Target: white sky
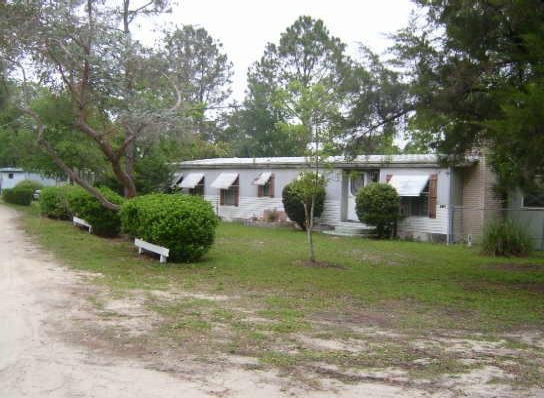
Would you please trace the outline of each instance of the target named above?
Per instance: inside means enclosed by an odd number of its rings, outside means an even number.
[[[233,98],[239,101],[243,99],[248,68],[263,55],[265,45],[269,42],[278,43],[281,34],[301,15],[308,15],[316,19],[322,19],[332,35],[337,37],[347,44],[351,55],[355,53],[359,43],[363,43],[380,55],[391,43],[385,38],[385,34],[393,32],[407,24],[410,12],[414,7],[409,0],[269,0],[179,0],[179,4],[174,8],[171,19],[174,24],[190,24],[205,28],[212,37],[223,44],[223,49],[234,66],[233,91]]]

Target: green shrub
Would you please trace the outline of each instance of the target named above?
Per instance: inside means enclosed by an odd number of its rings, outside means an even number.
[[[290,220],[296,223],[301,229],[306,230],[305,222],[307,217],[305,215],[304,202],[310,207],[312,194],[315,192],[314,217],[320,217],[323,212],[326,192],[325,187],[325,179],[320,176],[317,181],[317,185],[315,185],[315,174],[311,173],[304,173],[300,178],[286,185],[282,192],[282,200],[285,211]]]
[[[63,186],[53,187],[45,187],[41,190],[40,199],[40,210],[42,215],[50,218],[66,220],[71,218],[71,212],[70,210],[67,196],[69,190],[74,189],[74,186],[68,185]]]
[[[191,262],[197,260],[207,252],[215,240],[215,229],[217,225],[217,218],[210,203],[200,197],[180,194],[149,194],[130,199],[123,204],[120,215],[122,221],[123,231],[131,236],[140,238],[148,242],[168,248],[170,252],[169,258],[175,261]]]
[[[92,225],[93,231],[96,235],[107,237],[113,237],[119,234],[121,227],[121,223],[118,211],[111,210],[104,207],[97,199],[84,189],[78,186],[75,186],[67,191],[67,197],[70,210],[72,214],[85,220]],[[106,187],[98,188],[107,199],[112,203],[120,205],[124,202],[124,198]]]
[[[33,195],[34,191],[31,187],[25,186],[19,187],[17,186],[11,189],[4,189],[2,192],[3,199],[8,203],[26,206],[30,206],[33,199]]]
[[[32,190],[32,192],[39,190],[43,188],[43,184],[37,181],[31,180],[25,180],[20,182],[15,186],[18,188],[27,188]]]
[[[357,192],[356,199],[356,212],[360,221],[376,227],[376,233],[379,238],[389,238],[393,236],[395,232],[395,227],[400,215],[399,211],[400,199],[395,188],[388,184],[382,183],[372,183],[362,188]]]
[[[495,256],[526,256],[530,254],[533,248],[531,238],[528,232],[522,227],[511,220],[499,220],[487,224],[484,229],[482,244],[482,250],[483,254]]]

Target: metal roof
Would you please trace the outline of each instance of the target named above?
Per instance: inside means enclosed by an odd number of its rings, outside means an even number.
[[[24,172],[24,169],[20,168],[12,167],[6,167],[4,168],[0,168],[0,172]]]
[[[405,155],[360,155],[353,158],[341,156],[334,156],[323,160],[322,164],[334,165],[338,167],[376,166],[377,167],[390,165],[393,166],[414,166],[418,165],[430,167],[441,165],[441,160],[445,157],[435,154],[409,154]],[[307,157],[262,157],[260,158],[218,158],[197,160],[180,162],[178,165],[182,168],[223,168],[227,167],[236,168],[246,168],[253,167],[258,168],[273,167],[305,167],[311,165],[311,158]],[[459,164],[460,166],[476,162],[476,158],[467,158],[463,164]]]

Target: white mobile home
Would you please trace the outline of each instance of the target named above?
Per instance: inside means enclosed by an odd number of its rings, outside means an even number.
[[[8,167],[6,168],[0,168],[0,193],[4,189],[10,189],[22,181],[29,180],[36,181],[41,183],[45,186],[54,186],[58,184],[58,181],[55,179],[46,177],[38,173],[28,172],[23,169],[19,168]]]
[[[401,211],[403,218],[398,227],[400,237],[422,240],[453,242],[466,239],[479,234],[489,212],[489,204],[500,207],[500,203],[488,193],[492,178],[482,182],[486,172],[485,163],[480,162],[480,158],[474,157],[454,167],[442,166],[437,155],[369,155],[353,158],[333,157],[324,162],[319,172],[327,178],[325,209],[319,220],[320,224],[336,227],[348,224],[355,225],[359,222],[355,210],[355,195],[358,189],[372,182],[384,182],[394,186],[401,197]],[[283,212],[282,191],[285,186],[311,167],[306,157],[277,157],[273,158],[220,158],[180,162],[177,181],[179,188],[188,193],[200,195],[212,203],[218,215],[225,220],[239,220],[262,217],[267,211]]]

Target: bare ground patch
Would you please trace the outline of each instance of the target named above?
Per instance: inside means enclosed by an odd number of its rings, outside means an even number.
[[[69,339],[109,355],[140,359],[151,368],[199,379],[212,373],[220,374],[227,369],[254,372],[281,389],[292,392],[329,391],[341,396],[351,396],[365,385],[366,392],[379,387],[393,396],[457,396],[462,395],[479,397],[498,396],[510,397],[531,396],[543,391],[544,350],[541,346],[544,338],[540,330],[492,336],[474,336],[462,331],[429,331],[422,336],[412,330],[399,330],[390,314],[366,309],[347,311],[343,314],[317,313],[309,317],[295,312],[279,313],[265,310],[265,305],[242,295],[234,296],[174,291],[127,291],[121,295],[96,285],[74,286],[70,293],[74,305],[68,315],[70,326],[61,328]],[[235,389],[213,390],[217,396],[230,396]]]

